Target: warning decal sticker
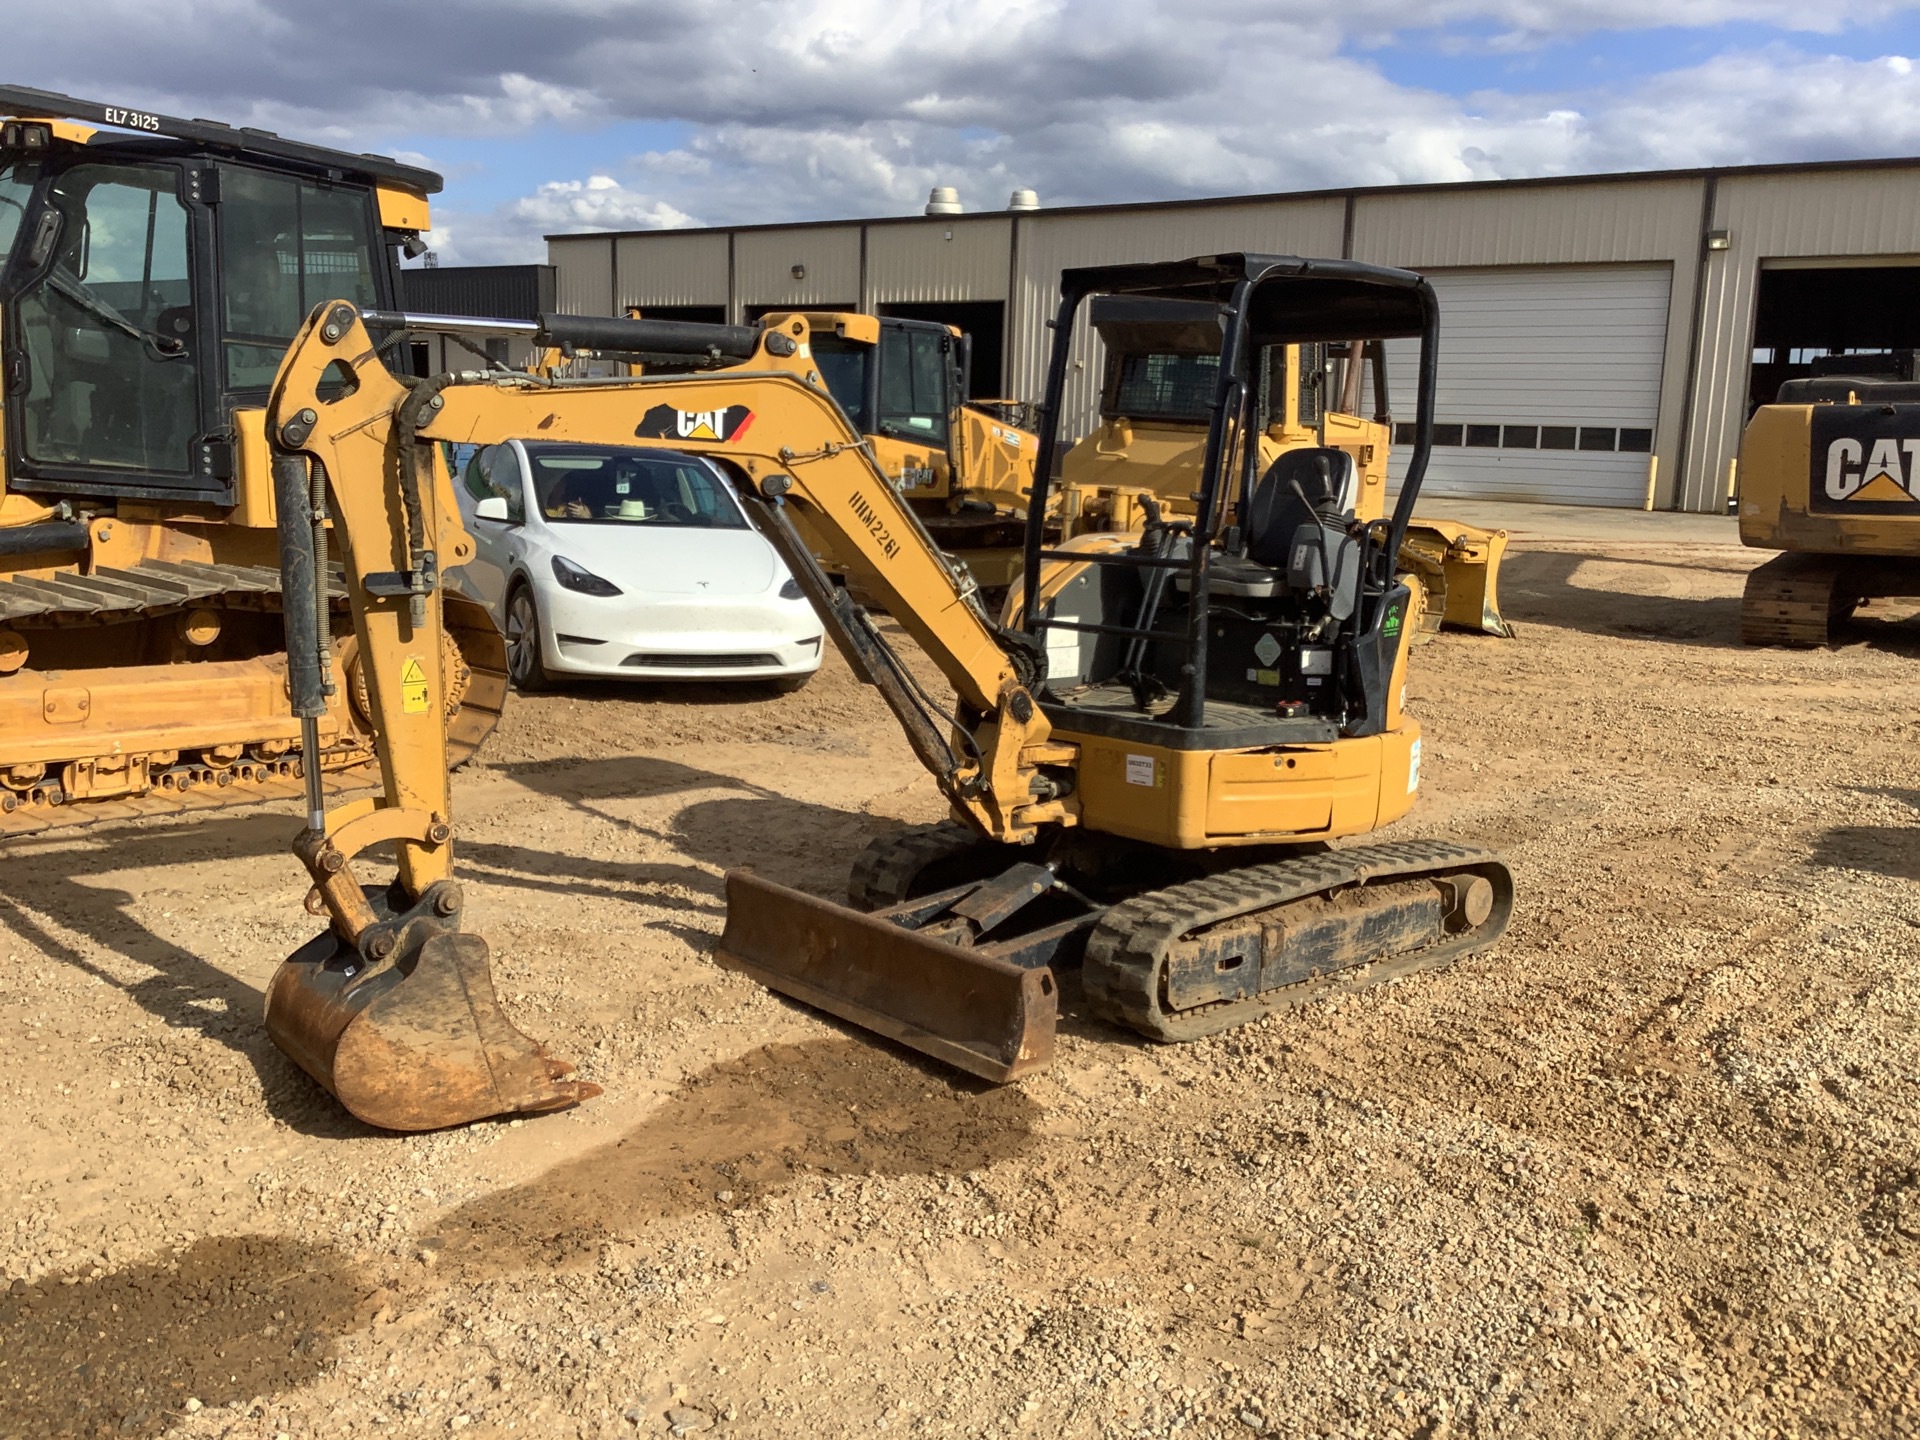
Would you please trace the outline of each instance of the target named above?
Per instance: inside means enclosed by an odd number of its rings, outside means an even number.
[[[420,658],[409,656],[404,664],[401,679],[402,709],[405,714],[425,713],[429,707],[429,691],[426,671]]]

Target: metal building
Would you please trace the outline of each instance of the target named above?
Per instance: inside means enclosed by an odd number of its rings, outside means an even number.
[[[548,236],[561,311],[743,321],[774,308],[836,308],[947,320],[974,335],[976,393],[1030,399],[1040,394],[1058,274],[1065,267],[1242,250],[1353,258],[1428,272],[1443,303],[1438,441],[1428,490],[1441,495],[1716,511],[1726,507],[1740,430],[1751,407],[1823,353],[1920,347],[1920,158],[1360,189],[1205,200],[691,230]],[[1098,339],[1081,325],[1069,401],[1081,429],[1091,427],[1101,366]],[[1411,375],[1396,365],[1399,395],[1410,393]]]

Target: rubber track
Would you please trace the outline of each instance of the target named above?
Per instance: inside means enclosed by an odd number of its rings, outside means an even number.
[[[1854,607],[1841,589],[1839,566],[1824,557],[1791,553],[1778,555],[1752,570],[1747,577],[1741,608],[1741,640],[1746,645],[1816,648],[1830,644],[1835,621],[1846,617]]]
[[[868,913],[909,899],[913,882],[927,867],[986,842],[972,830],[951,820],[928,826],[917,827],[876,839],[853,861],[848,884],[849,902],[854,908]]]
[[[1511,886],[1485,925],[1464,934],[1239,1001],[1219,1002],[1169,1016],[1161,1007],[1160,995],[1163,966],[1170,947],[1183,936],[1207,926],[1368,881],[1389,880],[1491,866],[1506,870],[1500,856],[1480,847],[1436,841],[1410,841],[1348,849],[1233,870],[1137,896],[1112,908],[1096,927],[1087,945],[1083,974],[1084,993],[1096,1014],[1158,1040],[1191,1040],[1333,992],[1359,989],[1452,960],[1495,941],[1511,915]]]

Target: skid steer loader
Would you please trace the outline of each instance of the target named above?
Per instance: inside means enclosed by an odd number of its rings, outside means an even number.
[[[1311,998],[1442,964],[1497,940],[1512,913],[1513,880],[1499,856],[1472,845],[1418,840],[1332,848],[1394,822],[1413,806],[1420,780],[1420,727],[1402,708],[1415,599],[1394,568],[1430,448],[1438,313],[1421,276],[1350,262],[1233,254],[1065,272],[1044,410],[1059,415],[1075,313],[1094,294],[1209,302],[1227,317],[1193,516],[1151,518],[1143,532],[1047,541],[1047,458],[1060,441],[1047,423],[1012,625],[991,616],[889,481],[824,384],[773,362],[809,342],[804,316],[760,333],[750,362],[727,374],[565,381],[499,372],[442,375],[409,387],[385,372],[371,329],[396,322],[339,301],[316,311],[283,362],[269,406],[288,602],[293,708],[310,736],[325,710],[314,558],[321,509],[334,515],[387,785],[382,796],[330,811],[316,786],[297,846],[330,929],[284,963],[271,985],[268,1022],[276,1040],[365,1120],[406,1129],[573,1102],[590,1091],[496,1028],[484,941],[460,928],[436,654],[445,592],[438,567],[470,555],[442,458],[444,447],[520,437],[693,451],[725,466],[857,674],[876,687],[951,807],[952,823],[880,841],[855,863],[846,906],[734,871],[718,958],[781,992],[993,1081],[1008,1081],[1048,1062],[1064,970],[1076,964],[1093,1013],[1159,1040],[1187,1040]],[[1259,357],[1273,346],[1405,337],[1422,345],[1416,440],[1394,514],[1362,520],[1352,455],[1335,447],[1297,447],[1268,464],[1252,437]],[[924,684],[863,610],[815,562],[793,519],[796,512],[933,660],[952,698]],[[651,321],[585,320],[548,326],[560,340],[616,325],[617,347],[643,352],[664,337]],[[357,879],[361,852],[396,845],[400,875],[383,891]]]

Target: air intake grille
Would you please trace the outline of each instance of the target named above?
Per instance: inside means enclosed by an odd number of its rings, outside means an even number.
[[[628,656],[622,663],[626,667],[701,670],[723,670],[777,667],[780,662],[776,656],[768,653],[738,653],[722,654],[700,653],[676,653],[658,654],[636,653]]]

